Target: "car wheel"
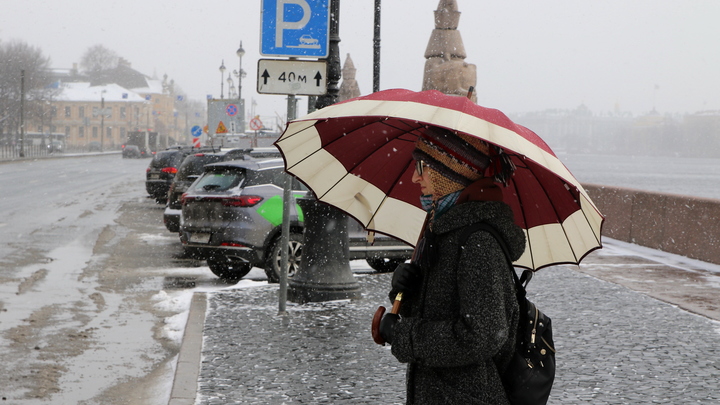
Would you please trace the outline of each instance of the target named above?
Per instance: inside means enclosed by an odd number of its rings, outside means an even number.
[[[237,281],[249,273],[252,268],[252,265],[248,263],[230,259],[228,258],[222,257],[215,259],[208,259],[208,266],[213,273],[220,278],[229,281]]]
[[[273,241],[271,249],[266,260],[265,270],[269,283],[279,283],[280,268],[281,248],[280,243],[281,237],[277,236]],[[299,268],[302,256],[303,236],[300,234],[289,234],[289,256],[288,279],[294,276]]]
[[[369,266],[373,269],[380,273],[392,272],[400,264],[406,261],[403,259],[392,259],[378,258],[376,259],[368,259],[366,260]]]

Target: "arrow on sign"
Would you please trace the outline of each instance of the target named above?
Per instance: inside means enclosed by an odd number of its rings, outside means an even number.
[[[267,70],[266,68],[261,76],[264,80],[264,85],[267,85],[268,81],[268,79],[270,76]]]
[[[320,86],[320,83],[322,79],[322,76],[320,72],[318,71],[314,77],[314,78],[316,82],[316,86]]]

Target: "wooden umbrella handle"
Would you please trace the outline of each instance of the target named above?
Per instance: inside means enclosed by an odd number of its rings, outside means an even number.
[[[371,326],[371,332],[373,339],[377,344],[382,345],[386,343],[382,337],[379,330],[379,326],[386,309],[384,306],[380,306],[376,311],[373,318]],[[391,309],[389,312],[396,315],[399,311],[402,299],[402,292],[399,292],[396,296]]]
[[[403,294],[402,292],[398,292],[393,303],[393,305],[390,311],[390,313],[394,314],[398,314],[399,312],[402,301]]]

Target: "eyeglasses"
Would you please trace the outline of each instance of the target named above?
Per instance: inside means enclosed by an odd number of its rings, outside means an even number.
[[[423,169],[425,165],[423,161],[421,160],[417,160],[415,169],[419,176],[422,176],[423,174]]]

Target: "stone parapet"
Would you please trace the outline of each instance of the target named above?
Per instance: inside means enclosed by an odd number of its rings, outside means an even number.
[[[590,184],[582,185],[605,218],[602,235],[615,239],[711,263],[720,264],[720,200],[669,194]]]

